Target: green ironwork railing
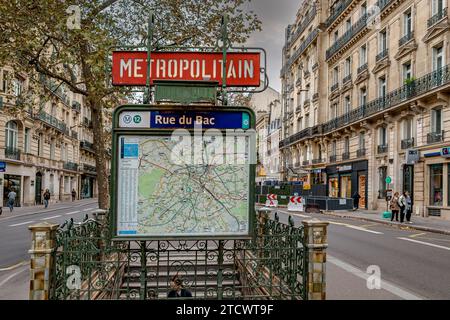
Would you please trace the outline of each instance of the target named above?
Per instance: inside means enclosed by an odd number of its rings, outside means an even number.
[[[50,299],[60,300],[122,299],[126,300],[141,299],[167,299],[171,286],[171,280],[176,275],[182,280],[185,288],[191,292],[193,299],[307,299],[307,273],[308,257],[303,225],[295,226],[291,216],[286,223],[282,223],[276,214],[259,213],[255,227],[256,235],[253,240],[226,240],[164,241],[160,240],[148,241],[111,241],[108,223],[86,218],[80,223],[74,223],[73,218],[59,227],[56,237],[56,249],[53,254],[53,264],[50,276]],[[72,285],[74,270],[79,271],[80,280],[77,286]]]
[[[35,114],[35,118],[40,120],[53,127],[65,134],[68,135],[70,134],[70,131],[66,124],[63,121],[59,120],[55,117],[43,111],[38,112],[40,113]]]

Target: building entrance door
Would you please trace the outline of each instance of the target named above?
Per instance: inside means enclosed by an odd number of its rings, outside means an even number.
[[[406,165],[405,163],[403,170],[403,192],[404,192],[408,191],[410,195],[412,202],[414,199],[414,192],[413,194],[414,186],[414,166],[412,165]]]
[[[42,174],[39,172],[36,173],[35,184],[35,204],[38,205],[42,204],[42,196],[41,198],[42,192],[41,193],[42,187]]]

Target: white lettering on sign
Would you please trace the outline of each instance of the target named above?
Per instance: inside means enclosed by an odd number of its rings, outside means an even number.
[[[124,75],[124,71],[128,71],[128,77],[131,77],[132,72],[131,59],[127,59],[126,61],[123,59],[121,59],[120,62],[120,76],[123,77]]]
[[[134,77],[139,78],[144,77],[144,75],[140,73],[141,68],[142,67],[138,65],[144,61],[143,59],[135,59],[134,64]]]

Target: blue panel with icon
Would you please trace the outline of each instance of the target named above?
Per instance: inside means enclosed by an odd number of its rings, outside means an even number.
[[[188,129],[192,128],[213,129],[248,129],[251,127],[250,118],[250,114],[246,112],[236,112],[214,111],[209,112],[197,111],[152,111],[150,118],[150,127],[153,128],[170,129],[183,128]]]

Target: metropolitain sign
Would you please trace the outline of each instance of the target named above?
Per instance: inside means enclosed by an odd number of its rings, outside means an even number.
[[[222,53],[189,52],[151,52],[151,72],[150,74],[151,84],[156,80],[217,81],[222,85],[223,71],[223,57]],[[114,51],[112,57],[112,84],[116,86],[145,86],[147,75],[147,52],[129,51]],[[226,85],[236,87],[242,86],[255,87],[260,86],[260,53],[256,52],[231,52],[227,53],[226,74]]]

